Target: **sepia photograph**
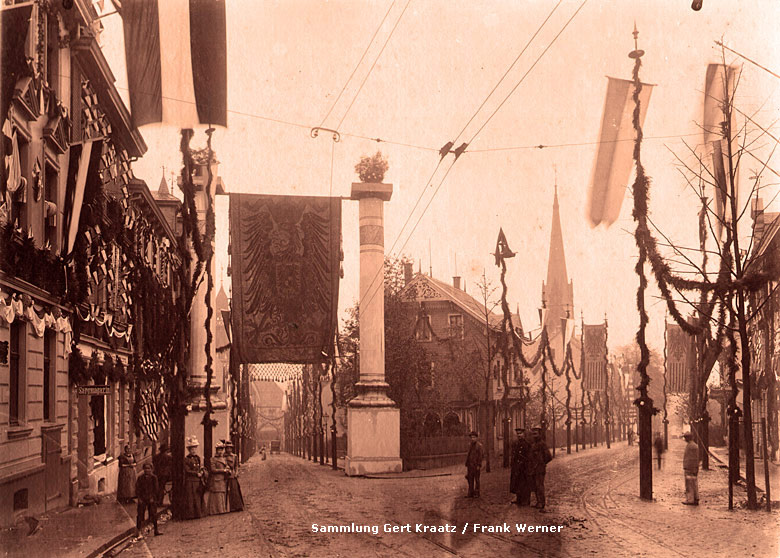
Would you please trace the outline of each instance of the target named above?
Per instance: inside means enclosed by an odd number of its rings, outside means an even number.
[[[780,38],[780,1],[768,0],[0,0],[0,558],[355,557],[779,557],[780,553]]]

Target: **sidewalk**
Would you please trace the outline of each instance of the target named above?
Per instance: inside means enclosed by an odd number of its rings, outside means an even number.
[[[0,555],[4,558],[31,558],[46,557],[69,558],[92,558],[135,531],[135,503],[124,506],[119,504],[112,494],[104,497],[101,503],[77,508],[67,508],[61,511],[48,513],[36,518],[39,522],[34,534],[28,535],[31,526],[24,522],[13,528],[0,531]]]

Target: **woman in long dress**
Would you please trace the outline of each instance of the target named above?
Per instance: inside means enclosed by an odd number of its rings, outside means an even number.
[[[228,508],[230,512],[243,510],[244,504],[240,486],[237,478],[238,476],[239,459],[237,455],[233,453],[233,445],[229,440],[224,443],[225,449],[225,453],[224,457],[229,471],[229,475],[227,480]]]
[[[121,503],[125,503],[135,498],[136,470],[135,472],[136,461],[129,445],[125,445],[123,454],[119,458],[119,471],[117,493],[117,500]]]
[[[201,478],[203,474],[200,457],[197,453],[198,442],[195,436],[187,439],[186,443],[188,454],[184,460],[185,479],[184,486],[183,519],[196,519],[202,517],[201,493]]]
[[[227,513],[226,502],[227,481],[228,467],[223,455],[223,448],[220,444],[216,449],[216,455],[211,458],[209,471],[208,490],[206,497],[206,515],[213,515]]]

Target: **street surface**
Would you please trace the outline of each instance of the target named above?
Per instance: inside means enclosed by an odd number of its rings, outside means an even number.
[[[547,513],[514,506],[507,491],[509,470],[493,465],[493,472],[482,474],[482,498],[467,499],[463,467],[454,467],[432,471],[413,471],[391,478],[348,478],[341,472],[285,454],[262,461],[255,457],[243,468],[241,480],[248,511],[190,521],[164,523],[161,537],[148,536],[122,552],[121,557],[221,556],[225,558],[249,556],[295,557],[316,556],[433,556],[591,556],[610,557],[740,556],[777,557],[780,512],[727,510],[726,470],[718,467],[700,473],[701,505],[697,508],[682,505],[683,487],[681,460],[683,446],[680,440],[672,440],[661,471],[654,469],[654,503],[638,500],[638,447],[622,444],[586,450],[567,456],[561,451],[547,469]],[[313,532],[313,525],[351,525],[378,526],[378,534]],[[556,527],[549,532],[517,533],[516,524]],[[419,524],[456,532],[415,532]],[[386,524],[388,530],[409,525],[408,532],[383,532]],[[744,489],[736,490],[737,502],[744,502]],[[474,529],[474,524],[492,527]]]

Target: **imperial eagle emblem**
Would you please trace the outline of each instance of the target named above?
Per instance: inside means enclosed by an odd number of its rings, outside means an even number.
[[[242,359],[248,362],[306,362],[318,359],[332,337],[338,295],[340,203],[329,198],[286,196],[265,196],[240,194],[231,196],[231,238],[234,287],[234,311],[239,313],[234,320],[234,333],[241,345]]]

